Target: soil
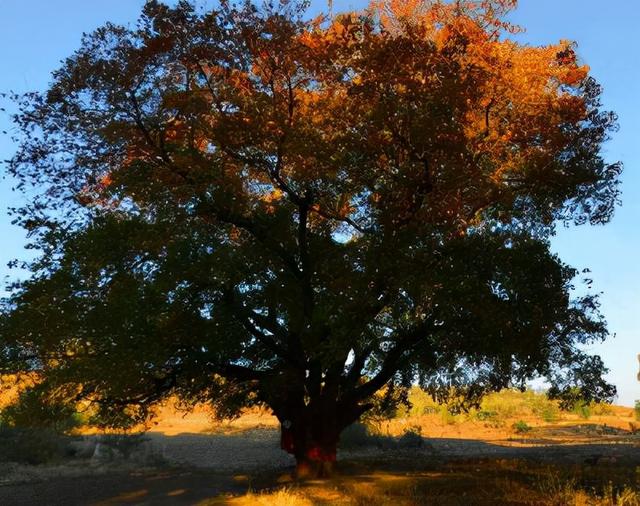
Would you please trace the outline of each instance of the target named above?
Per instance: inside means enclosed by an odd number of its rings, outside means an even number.
[[[9,506],[142,505],[179,505],[196,504],[221,494],[238,494],[275,485],[279,479],[286,479],[293,467],[293,459],[279,448],[279,434],[276,420],[263,413],[255,413],[229,424],[213,423],[206,412],[197,412],[185,418],[177,414],[167,415],[147,434],[148,440],[129,460],[97,460],[88,457],[53,466],[34,466],[4,465],[0,470],[0,504]],[[490,430],[479,424],[475,429],[458,427],[458,433],[444,434],[452,428],[434,428],[432,435],[423,431],[422,444],[411,447],[375,443],[339,452],[338,460],[348,467],[352,463],[370,463],[410,462],[412,466],[429,465],[455,461],[510,459],[524,459],[530,462],[592,466],[640,466],[640,435],[616,427],[616,423],[574,423],[570,420],[563,424],[534,428],[524,436],[501,429]],[[85,455],[90,455],[98,436],[88,435],[84,437]]]

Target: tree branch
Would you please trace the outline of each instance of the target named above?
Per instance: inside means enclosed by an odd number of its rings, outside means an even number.
[[[372,395],[389,381],[402,365],[407,356],[432,327],[431,322],[425,323],[409,331],[403,336],[396,341],[396,345],[387,353],[381,367],[376,375],[368,381],[354,389],[347,397],[357,401],[365,399]]]
[[[280,341],[289,343],[293,340],[291,335],[280,326],[267,317],[245,307],[238,299],[233,290],[229,289],[224,291],[224,302],[228,304],[237,320],[242,324],[245,329],[267,348],[290,364],[299,368],[304,366],[303,357],[296,355],[258,327],[259,326],[266,330],[275,336],[280,338]]]

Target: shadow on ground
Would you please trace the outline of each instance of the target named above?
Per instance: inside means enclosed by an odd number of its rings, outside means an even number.
[[[70,476],[62,472],[23,483],[6,483],[0,486],[0,504],[13,506],[136,505],[181,505],[204,504],[218,497],[212,504],[227,504],[225,497],[243,495],[249,490],[268,490],[286,481],[293,464],[292,459],[278,448],[278,433],[270,429],[261,429],[232,435],[184,434],[169,436],[150,433],[150,442],[163,456],[163,463],[151,468],[130,465],[124,470],[113,464],[102,466],[79,463],[83,471]],[[412,494],[429,494],[437,504],[457,504],[457,497],[475,488],[493,488],[510,483],[526,483],[530,474],[554,466],[584,482],[585,486],[595,486],[597,480],[632,480],[640,463],[640,438],[624,435],[586,444],[548,444],[551,440],[545,439],[492,442],[456,439],[425,439],[422,445],[412,448],[381,448],[370,446],[340,452],[339,480],[354,482],[374,498],[380,486],[410,490]],[[312,504],[330,504],[333,499],[317,497]]]

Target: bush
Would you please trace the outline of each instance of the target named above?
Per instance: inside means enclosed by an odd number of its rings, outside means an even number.
[[[640,421],[640,400],[636,400],[634,409],[635,417],[636,421]]]
[[[427,393],[419,387],[414,386],[409,390],[408,399],[410,406],[403,414],[405,416],[415,417],[424,415],[437,414],[440,408],[438,404],[433,399],[430,394]]]
[[[498,420],[504,420],[515,417],[516,415],[521,414],[525,411],[525,398],[521,392],[512,390],[504,390],[500,392],[487,395],[483,400],[481,404],[481,410],[495,414],[490,420],[500,419]]]
[[[126,460],[149,439],[141,433],[136,434],[105,434],[100,437],[99,442],[108,448],[111,456],[119,455]]]
[[[531,431],[532,427],[528,425],[525,421],[521,420],[519,420],[512,425],[512,429],[518,434],[525,434]]]
[[[482,421],[489,421],[497,419],[497,412],[493,411],[483,410],[479,410],[476,414],[475,416],[477,420]]]
[[[500,418],[498,412],[494,411],[482,409],[475,413],[475,419],[483,422],[486,427],[493,428],[500,428],[504,426],[505,422]]]
[[[345,449],[356,448],[360,448],[370,446],[376,446],[378,443],[379,436],[373,435],[365,424],[359,423],[354,423],[343,430],[340,436],[339,445],[340,447]]]
[[[592,402],[590,406],[591,413],[596,416],[601,416],[610,415],[614,413],[614,411],[611,405],[605,402]]]
[[[589,419],[591,416],[591,408],[589,404],[588,403],[580,402],[582,403],[577,403],[573,408],[573,413],[584,419]]]
[[[67,433],[83,424],[84,420],[81,414],[77,412],[74,406],[60,402],[48,400],[43,398],[40,391],[36,389],[28,389],[21,393],[16,403],[6,407],[0,414],[0,424],[7,427],[18,428],[47,430],[59,434]]]
[[[50,429],[20,428],[0,426],[0,461],[37,465],[73,456],[75,452],[71,444],[71,438],[61,435]]]
[[[559,418],[559,409],[554,406],[545,406],[541,411],[540,415],[544,421],[548,423],[552,423],[556,422]]]
[[[557,403],[549,399],[543,395],[539,395],[532,401],[532,409],[534,414],[539,418],[548,423],[553,423],[559,419],[560,411]]]
[[[424,443],[422,436],[422,430],[420,426],[415,426],[407,429],[401,437],[399,438],[398,443],[399,447],[404,448],[421,448]]]
[[[340,449],[351,449],[373,447],[389,449],[400,448],[420,448],[424,446],[424,441],[422,437],[422,430],[420,426],[413,426],[409,427],[404,431],[403,435],[398,438],[374,433],[364,423],[355,423],[343,430],[339,442]]]
[[[83,420],[81,416],[74,407],[63,403],[49,400],[44,398],[36,386],[21,393],[15,403],[3,409],[0,413],[0,461],[38,465],[72,456],[76,453],[72,445],[73,439],[65,434],[82,424]]]

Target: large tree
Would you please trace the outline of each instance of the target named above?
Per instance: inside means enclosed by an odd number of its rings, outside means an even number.
[[[5,303],[0,330],[2,371],[37,371],[40,391],[50,397],[91,400],[107,423],[147,417],[153,404],[169,396],[213,404],[221,416],[233,416],[240,408],[258,403],[270,407],[283,425],[283,445],[303,467],[333,461],[340,432],[370,409],[393,406],[414,381],[435,394],[475,402],[485,392],[523,384],[532,377],[546,377],[556,398],[609,399],[616,391],[602,379],[603,361],[585,353],[583,345],[608,336],[594,296],[573,290],[576,271],[550,252],[549,241],[558,223],[607,223],[617,202],[620,165],[605,163],[600,151],[615,123],[614,115],[600,110],[600,90],[568,41],[539,48],[520,44],[509,35],[517,29],[503,21],[516,0],[395,0],[373,4],[364,11],[308,20],[306,6],[293,0],[261,6],[226,3],[206,13],[183,0],[172,6],[149,0],[135,28],[108,24],[83,38],[80,49],[62,63],[47,91],[22,96],[16,120],[19,147],[8,168],[30,200],[15,218],[28,230],[38,258],[26,265],[32,276],[16,285]]]

